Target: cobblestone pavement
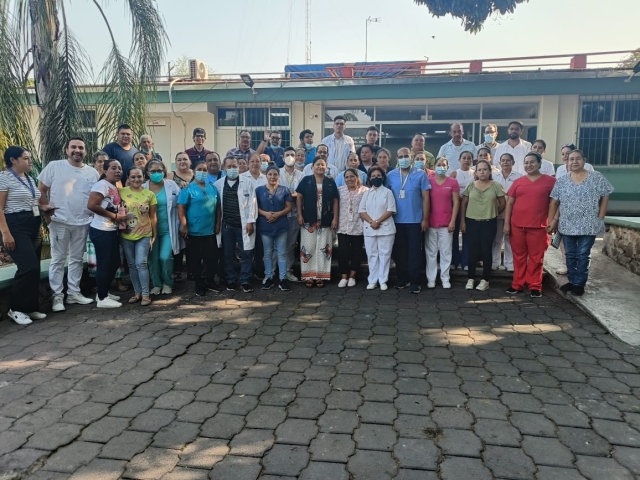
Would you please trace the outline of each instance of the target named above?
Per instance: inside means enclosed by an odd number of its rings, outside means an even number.
[[[300,286],[286,294],[279,291],[226,294],[199,299],[183,291],[146,309],[138,306],[106,311],[78,306],[25,328],[4,321],[0,325],[0,473],[0,478],[57,479],[135,479],[190,480],[299,479],[303,480],[408,479],[630,479],[640,475],[640,351],[616,340],[568,302],[548,291],[541,300],[503,295],[505,284],[494,284],[489,292],[466,292],[458,279],[451,290],[430,290],[416,296],[404,291],[365,291],[362,284],[345,292],[332,285],[322,290],[308,290]]]

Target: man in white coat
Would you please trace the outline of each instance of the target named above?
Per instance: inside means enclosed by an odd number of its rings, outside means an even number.
[[[222,227],[218,239],[218,245],[222,246],[225,259],[225,267],[228,291],[236,290],[237,286],[236,282],[238,275],[234,264],[235,256],[235,249],[237,244],[241,256],[240,283],[243,291],[247,293],[254,291],[251,285],[252,269],[252,259],[256,236],[255,225],[258,214],[254,183],[248,178],[239,176],[239,169],[238,160],[234,157],[227,156],[223,163],[227,176],[213,183],[220,195],[220,207],[222,211]]]

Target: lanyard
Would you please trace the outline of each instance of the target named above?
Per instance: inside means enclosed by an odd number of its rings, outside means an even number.
[[[401,190],[404,190],[407,182],[411,173],[411,169],[404,180],[403,179],[403,175],[401,171],[398,173],[400,173],[401,185]]]
[[[29,176],[25,175],[26,179],[27,179],[28,185],[23,181],[21,177],[14,172],[13,169],[8,169],[21,184],[31,192],[33,198],[35,199],[36,195],[35,192],[35,188],[30,179]]]

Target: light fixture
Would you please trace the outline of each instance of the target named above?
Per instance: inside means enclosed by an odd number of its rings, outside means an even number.
[[[249,88],[253,88],[255,83],[249,74],[242,74],[240,76],[245,85],[249,87]]]
[[[435,133],[438,134],[446,134],[447,132],[446,130],[442,131],[444,130],[436,130]]]

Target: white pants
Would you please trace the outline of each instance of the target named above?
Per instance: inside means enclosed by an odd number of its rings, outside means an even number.
[[[300,227],[298,224],[297,216],[295,217],[288,217],[288,223],[287,244],[286,248],[287,256],[287,271],[291,272],[295,257],[295,246],[298,241],[300,229]]]
[[[426,264],[426,276],[429,283],[435,283],[436,279],[438,266],[437,261],[438,251],[440,254],[440,278],[443,283],[450,281],[450,269],[452,257],[452,251],[453,233],[448,231],[448,227],[440,227],[438,228],[429,228],[425,236],[425,249],[427,261]]]
[[[54,295],[63,295],[64,269],[68,257],[67,283],[68,287],[67,295],[80,293],[80,283],[83,271],[83,256],[85,252],[88,233],[90,225],[70,226],[53,221],[48,226],[50,235],[51,257],[49,272],[49,282]]]
[[[509,236],[503,234],[504,219],[497,218],[497,229],[492,250],[493,267],[499,267],[501,264],[501,258],[502,244],[504,239],[504,266],[508,269],[514,269],[513,259],[513,255],[510,243]]]
[[[367,255],[369,271],[368,284],[383,283],[387,283],[388,279],[391,257],[395,237],[395,233],[390,235],[372,236],[365,236],[364,239],[365,248]]]

